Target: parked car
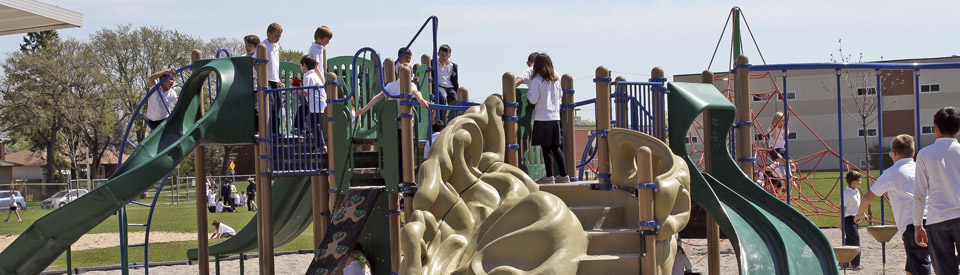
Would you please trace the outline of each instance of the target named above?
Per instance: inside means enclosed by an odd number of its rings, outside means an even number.
[[[88,191],[84,189],[73,189],[69,190],[64,190],[59,192],[55,194],[51,197],[42,201],[41,208],[44,209],[55,209],[61,207],[74,200],[88,193]]]
[[[18,191],[12,191],[15,198],[11,198],[11,190],[0,191],[0,210],[6,211],[9,210],[10,200],[15,199],[17,206],[18,204],[18,209],[22,210],[26,210],[27,203],[26,203],[25,199],[22,194]]]

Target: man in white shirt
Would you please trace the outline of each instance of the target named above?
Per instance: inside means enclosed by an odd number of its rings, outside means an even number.
[[[850,246],[860,246],[859,226],[855,222],[855,217],[860,207],[861,195],[859,190],[861,183],[861,174],[855,171],[851,171],[846,174],[845,179],[848,185],[843,193],[844,199],[843,218],[843,225],[844,237],[843,244]],[[860,253],[847,265],[847,267],[857,269],[860,264]]]
[[[914,221],[921,220],[923,216],[923,210],[927,209],[927,223],[917,228],[915,232],[915,240],[921,246],[929,246],[934,268],[937,274],[958,274],[958,257],[956,253],[960,242],[960,144],[955,137],[960,131],[960,111],[953,107],[946,107],[937,111],[933,118],[937,140],[932,144],[919,151],[916,157],[916,186],[914,216]]]
[[[160,84],[160,89],[151,94],[147,102],[147,113],[144,115],[147,120],[147,124],[152,130],[161,124],[168,117],[171,111],[178,100],[178,93],[172,88],[174,84],[174,79],[175,69],[166,69],[161,71],[157,72],[150,76],[148,81],[151,91],[158,81],[164,78],[168,78]]]
[[[216,229],[215,233],[211,237],[211,239],[216,238],[228,238],[233,236],[236,234],[235,230],[231,227],[227,225],[222,223],[218,220],[214,220],[211,225]]]
[[[894,162],[892,166],[884,171],[865,195],[855,219],[858,224],[867,218],[865,214],[872,200],[886,193],[889,199],[894,215],[894,219],[903,242],[907,257],[905,270],[911,274],[931,274],[931,264],[928,248],[919,246],[916,242],[914,236],[915,229],[914,224],[923,222],[916,222],[913,217],[914,205],[914,198],[916,165],[912,158],[915,151],[913,136],[902,134],[894,138],[891,142],[891,150],[890,155]]]
[[[529,55],[526,63],[528,68],[523,71],[515,80],[515,86],[518,87],[522,84],[529,85],[531,81],[533,73],[533,65],[534,61],[539,54],[539,52],[534,52]]]

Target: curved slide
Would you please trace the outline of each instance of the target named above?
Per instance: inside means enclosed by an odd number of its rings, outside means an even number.
[[[673,152],[682,156],[691,170],[691,197],[707,210],[727,236],[736,251],[741,274],[839,274],[838,266],[830,243],[819,228],[803,215],[757,186],[737,165],[727,149],[726,143],[729,129],[735,118],[736,108],[713,85],[693,83],[669,83],[668,105],[670,112],[670,144]],[[706,152],[712,156],[712,174],[699,171],[686,152],[684,139],[690,126],[699,115],[705,112],[709,114],[711,132],[706,142],[711,142],[712,152]]]
[[[313,222],[312,211],[312,198],[309,177],[289,177],[274,180],[273,189],[273,210],[274,246],[278,247],[295,239]],[[234,236],[209,247],[210,256],[234,254],[257,249],[257,219],[255,215],[248,224]],[[194,260],[198,259],[198,252],[195,247],[187,251],[187,259]]]
[[[194,71],[181,91],[180,100],[165,123],[161,124],[144,140],[106,183],[83,197],[38,219],[0,254],[0,274],[38,274],[48,266],[71,244],[126,204],[132,201],[163,177],[194,150],[199,144],[250,144],[255,141],[253,134],[254,119],[251,113],[254,101],[252,75],[252,59],[248,57],[209,60],[199,60],[194,63]],[[200,108],[204,100],[200,93],[206,79],[213,72],[220,78],[221,88],[217,97],[209,106],[206,114],[201,115]]]

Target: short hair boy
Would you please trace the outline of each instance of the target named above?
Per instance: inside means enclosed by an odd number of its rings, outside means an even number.
[[[890,154],[894,164],[883,172],[864,197],[855,219],[858,224],[867,218],[865,214],[872,200],[886,193],[893,211],[895,223],[897,224],[898,232],[902,239],[906,253],[906,261],[905,270],[911,274],[931,274],[931,264],[928,247],[919,246],[914,238],[915,224],[923,222],[913,220],[915,180],[916,165],[912,158],[915,152],[914,139],[909,135],[903,134],[895,137],[891,142],[891,150]]]
[[[301,105],[301,109],[296,113],[295,123],[305,135],[318,139],[318,143],[322,144],[322,136],[320,130],[321,120],[322,114],[326,105],[326,95],[322,87],[324,83],[316,72],[318,61],[308,54],[301,58],[300,62],[303,73],[303,78],[302,87],[318,86],[320,89],[310,89],[296,90],[297,93],[306,98],[305,104]]]
[[[529,53],[526,63],[528,67],[516,78],[515,82],[515,86],[518,87],[522,84],[530,85],[529,84],[533,76],[533,66],[535,59],[541,54],[538,52],[532,52],[530,55]]]
[[[250,56],[254,56],[256,51],[256,47],[262,42],[258,36],[251,34],[252,35],[248,35],[243,38],[244,42],[244,48],[246,52],[246,55]]]
[[[918,227],[915,232],[915,240],[919,246],[929,246],[934,269],[937,274],[958,274],[958,258],[956,252],[960,243],[960,230],[955,229],[960,225],[960,168],[960,144],[955,137],[960,131],[960,111],[953,107],[944,107],[937,111],[933,118],[937,139],[931,144],[919,151],[916,157],[916,192],[914,196],[914,221],[922,220],[923,216],[923,209],[927,209],[926,224]]]
[[[267,40],[263,42],[267,47],[267,75],[268,75],[267,79],[271,88],[280,88],[279,69],[279,64],[280,62],[279,55],[281,47],[278,43],[282,35],[283,29],[278,23],[271,23],[267,29]]]
[[[850,171],[844,176],[848,186],[843,193],[844,198],[843,219],[843,227],[844,235],[843,244],[850,246],[860,246],[859,225],[855,221],[856,215],[860,207],[861,197],[859,190],[861,182],[861,173],[854,171]],[[846,267],[857,268],[860,266],[860,252]]]
[[[171,68],[159,71],[151,75],[148,80],[149,86],[151,90],[157,83],[160,79],[167,78],[160,85],[160,89],[155,93],[151,94],[147,102],[147,111],[145,115],[147,125],[152,129],[156,128],[168,117],[178,100],[178,93],[173,88],[175,77],[175,70]]]
[[[458,101],[457,92],[459,88],[458,73],[458,68],[457,64],[450,61],[451,51],[450,45],[444,44],[438,48],[438,67],[437,69],[439,77],[438,88],[438,103],[446,105],[451,105]],[[445,111],[439,110],[438,115],[439,119],[446,119]]]
[[[312,43],[307,55],[313,57],[317,62],[316,68],[307,68],[315,71],[322,80],[326,71],[326,48],[333,36],[331,29],[326,26],[320,26],[315,30],[314,37],[314,42]]]

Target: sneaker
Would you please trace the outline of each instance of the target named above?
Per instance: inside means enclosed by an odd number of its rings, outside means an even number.
[[[18,222],[22,222],[22,220],[18,218]]]
[[[541,184],[551,184],[555,183],[555,178],[551,176],[546,176],[536,180],[536,183]]]
[[[555,183],[569,183],[570,181],[570,177],[568,176],[563,176],[559,177],[556,177],[555,179]]]

